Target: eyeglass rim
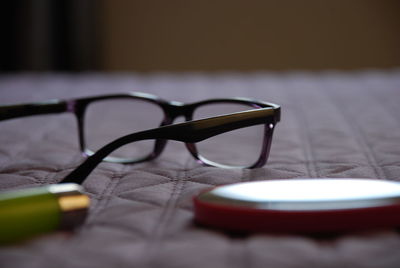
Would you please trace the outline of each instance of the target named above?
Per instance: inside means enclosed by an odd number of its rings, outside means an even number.
[[[152,94],[137,92],[129,92],[116,94],[95,96],[83,98],[74,99],[74,110],[77,118],[79,135],[80,149],[85,156],[91,156],[95,152],[86,147],[85,128],[85,114],[88,107],[92,102],[116,99],[138,99],[150,102],[160,107],[162,110],[164,118],[160,122],[159,126],[171,125],[177,116],[184,116],[187,122],[192,120],[194,111],[198,108],[204,105],[226,103],[234,103],[247,105],[250,107],[263,108],[270,107],[276,111],[274,125],[280,120],[280,106],[276,104],[243,97],[225,98],[214,98],[188,103],[173,101],[168,101]],[[229,166],[210,161],[199,154],[195,144],[186,144],[186,146],[192,156],[199,162],[205,165],[220,167],[239,168],[252,168],[261,166],[265,164],[267,160],[270,146],[270,141],[264,137],[272,135],[271,131],[265,129],[262,149],[256,162],[247,166]],[[165,147],[167,142],[163,140],[155,140],[152,151],[148,154],[138,158],[126,158],[109,156],[102,161],[115,163],[132,164],[152,160],[158,157],[162,152]]]

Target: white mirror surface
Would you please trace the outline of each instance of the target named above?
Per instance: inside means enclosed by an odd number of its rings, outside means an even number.
[[[400,204],[400,183],[388,181],[367,179],[291,179],[287,180],[275,180],[240,183],[218,187],[200,196],[199,199],[208,202],[226,205],[250,207],[260,209],[285,210],[318,210],[349,209],[382,206]]]

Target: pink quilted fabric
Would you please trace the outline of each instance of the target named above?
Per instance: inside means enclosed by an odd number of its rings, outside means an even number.
[[[263,168],[251,170],[231,170],[200,166],[195,162],[181,143],[170,142],[161,157],[155,161],[132,165],[101,163],[84,183],[85,189],[92,199],[89,216],[85,224],[75,233],[53,233],[25,243],[0,249],[0,267],[207,267],[380,267],[400,267],[400,237],[397,230],[391,229],[356,232],[329,237],[315,237],[296,235],[257,234],[238,236],[198,226],[193,223],[192,196],[211,186],[242,181],[308,177],[355,177],[400,180],[400,70],[339,73],[334,72],[312,73],[290,73],[150,74],[42,74],[4,75],[0,77],[0,104],[8,104],[120,92],[137,91],[151,93],[167,99],[188,102],[215,97],[250,97],[282,105],[282,119],[275,131],[269,162]],[[28,187],[58,182],[83,160],[78,150],[76,122],[71,114],[30,117],[0,122],[0,190]]]

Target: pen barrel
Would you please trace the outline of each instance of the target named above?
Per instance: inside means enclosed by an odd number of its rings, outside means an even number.
[[[28,189],[5,192],[0,195],[0,244],[6,244],[16,242],[42,234],[61,229],[70,229],[82,223],[86,216],[89,204],[89,200],[88,196],[82,193],[79,185],[73,184],[60,184]]]

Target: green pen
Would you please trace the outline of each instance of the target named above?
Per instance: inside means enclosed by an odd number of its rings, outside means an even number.
[[[57,230],[69,230],[81,224],[85,220],[90,202],[89,197],[82,193],[82,186],[72,183],[64,183],[26,189],[9,191],[0,193],[0,245],[4,245],[21,241],[42,234]]]

